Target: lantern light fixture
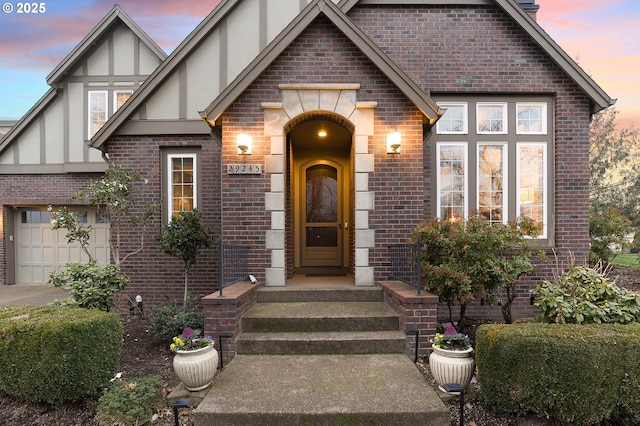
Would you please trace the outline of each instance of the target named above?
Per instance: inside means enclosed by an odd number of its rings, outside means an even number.
[[[237,137],[237,147],[239,155],[250,155],[252,150],[252,137],[244,133],[240,133]]]
[[[387,153],[392,154],[399,154],[401,145],[401,133],[396,129],[387,135]]]

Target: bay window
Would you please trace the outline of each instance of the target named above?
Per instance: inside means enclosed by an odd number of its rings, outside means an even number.
[[[466,97],[463,102],[461,96],[434,97],[445,112],[430,138],[434,143],[434,161],[436,182],[433,187],[434,205],[437,217],[448,220],[463,220],[474,214],[480,214],[492,223],[504,223],[522,216],[529,217],[541,226],[539,238],[551,240],[552,236],[549,217],[552,207],[552,170],[553,136],[548,110],[553,105],[551,96],[520,96],[504,97],[479,95]]]

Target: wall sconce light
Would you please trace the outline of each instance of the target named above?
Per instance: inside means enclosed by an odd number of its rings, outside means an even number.
[[[392,154],[396,154],[400,153],[401,141],[401,133],[397,129],[387,135],[387,153]]]
[[[237,147],[239,155],[248,155],[252,154],[251,150],[252,146],[252,141],[251,136],[244,133],[242,133],[237,136]]]

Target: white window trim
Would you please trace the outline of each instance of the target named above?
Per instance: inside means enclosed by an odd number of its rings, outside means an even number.
[[[525,134],[536,135],[547,135],[547,102],[516,102],[516,134],[520,134],[527,135]],[[541,112],[541,132],[520,132],[518,124],[518,115],[520,107],[531,107],[533,106],[538,107],[542,107]]]
[[[463,130],[459,132],[451,131],[440,131],[440,120],[436,122],[436,134],[468,134],[468,102],[444,102],[442,103],[438,103],[439,106],[444,109],[448,109],[450,107],[463,107]]]
[[[503,168],[503,186],[502,190],[503,194],[502,206],[503,212],[503,216],[502,223],[507,224],[509,219],[509,195],[509,187],[508,183],[509,181],[508,144],[507,142],[478,142],[476,145],[476,163],[475,167],[476,171],[476,211],[480,210],[479,200],[480,202],[480,170],[479,166],[480,146],[502,146],[503,148],[502,154]]]
[[[104,94],[105,101],[103,106],[105,113],[105,123],[107,122],[109,117],[108,106],[108,90],[92,90],[87,92],[87,128],[87,135],[89,140],[93,137],[92,130],[92,107],[94,103],[93,94]]]
[[[173,215],[173,192],[172,188],[173,182],[172,175],[173,177],[172,159],[177,158],[193,158],[193,184],[194,200],[193,198],[194,209],[198,209],[198,174],[197,153],[169,153],[166,158],[167,176],[167,222],[171,222]]]
[[[543,150],[543,166],[544,164],[543,173],[543,228],[541,234],[536,238],[540,239],[544,239],[548,238],[548,177],[549,169],[547,159],[547,143],[537,142],[517,142],[516,145],[516,212],[519,218],[519,214],[521,205],[519,184],[520,186],[520,162],[519,160],[522,146],[540,146]]]
[[[440,159],[440,148],[443,146],[462,146],[464,149],[464,203],[464,220],[468,219],[469,194],[468,187],[469,172],[468,163],[468,142],[440,142],[436,144],[436,192],[436,213],[438,218],[442,220],[441,213],[441,198]]]
[[[128,94],[132,95],[134,90],[130,89],[128,90],[114,90],[113,95],[113,112],[115,113],[118,109],[118,95],[121,94]]]
[[[476,130],[477,134],[505,134],[505,135],[509,133],[508,128],[508,111],[507,102],[476,102]],[[503,127],[502,131],[498,132],[486,131],[480,131],[479,127],[480,121],[479,119],[481,107],[502,107],[502,119]]]

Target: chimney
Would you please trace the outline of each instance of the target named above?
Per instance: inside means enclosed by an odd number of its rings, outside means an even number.
[[[534,20],[536,20],[537,11],[539,10],[540,6],[535,3],[535,0],[516,0],[517,2],[530,17]]]

